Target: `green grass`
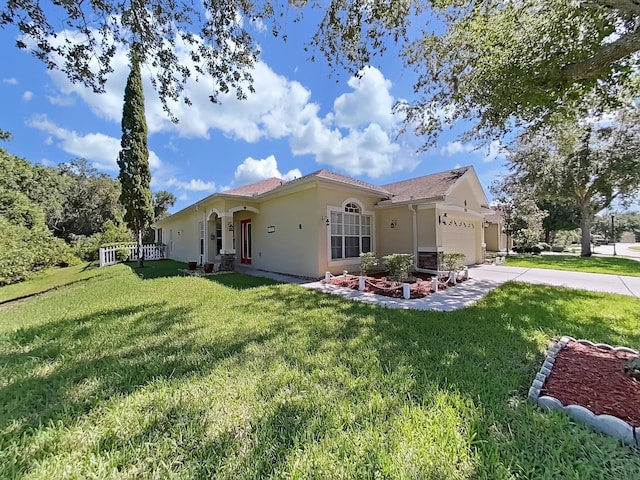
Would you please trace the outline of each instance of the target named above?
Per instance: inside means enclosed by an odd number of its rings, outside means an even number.
[[[640,262],[632,259],[616,257],[585,257],[566,255],[539,255],[535,256],[530,255],[526,256],[509,256],[506,260],[506,265],[510,266],[521,267],[564,270],[631,276],[640,276]]]
[[[53,268],[46,271],[34,279],[0,288],[0,303],[2,303],[46,292],[74,282],[84,282],[98,274],[98,268],[96,264],[92,264],[82,263],[82,264],[64,268]]]
[[[95,277],[28,300],[0,306],[0,478],[351,478],[505,479],[510,478],[640,478],[640,456],[614,440],[575,424],[560,412],[543,413],[525,399],[549,341],[565,334],[618,345],[640,346],[637,324],[640,300],[628,297],[513,283],[504,285],[471,309],[449,313],[383,309],[263,279],[231,274],[203,278],[177,277],[172,262],[149,263],[142,271],[123,265],[100,269]]]

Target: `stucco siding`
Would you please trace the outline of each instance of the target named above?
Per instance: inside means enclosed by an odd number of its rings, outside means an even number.
[[[481,208],[480,201],[481,197],[479,197],[481,190],[474,180],[469,176],[465,176],[452,190],[450,193],[450,199],[451,203],[464,209],[465,208],[469,211],[480,212]]]
[[[378,221],[377,227],[378,237],[378,247],[376,251],[379,257],[395,253],[414,253],[413,236],[413,215],[406,205],[401,207],[390,209],[383,209],[376,212]],[[390,228],[393,221],[395,224],[394,228]]]
[[[312,277],[320,276],[318,262],[318,231],[321,227],[324,231],[327,227],[321,224],[321,217],[317,212],[316,189],[307,189],[302,191],[263,202],[260,206],[260,214],[245,215],[252,220],[253,251],[252,266],[259,269]],[[238,225],[245,216],[244,212],[239,212],[236,219]],[[236,252],[240,251],[239,238],[236,234]]]
[[[429,208],[431,209],[418,210],[417,219],[418,243],[418,249],[431,249],[437,246],[436,233],[437,217],[435,208]]]
[[[191,261],[199,261],[199,222],[203,220],[203,210],[194,210],[187,212],[175,218],[170,217],[164,220],[161,226],[163,229],[163,240],[167,247],[167,257],[174,260],[186,262]]]

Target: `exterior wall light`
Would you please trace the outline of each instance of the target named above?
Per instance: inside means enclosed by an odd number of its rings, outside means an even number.
[[[397,225],[397,221],[396,219],[392,219],[390,223],[390,228],[394,229]]]
[[[229,225],[228,231],[229,229],[229,232],[234,232],[234,226],[231,222]]]

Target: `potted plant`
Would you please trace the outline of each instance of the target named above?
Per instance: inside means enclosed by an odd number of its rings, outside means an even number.
[[[212,273],[214,268],[214,264],[212,263],[207,262],[205,263],[204,264],[204,272],[207,273]]]
[[[196,270],[197,264],[197,262],[195,261],[192,261],[188,262],[188,269],[191,270]]]

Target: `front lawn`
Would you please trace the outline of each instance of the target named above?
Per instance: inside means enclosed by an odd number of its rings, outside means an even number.
[[[167,262],[150,263],[143,271],[122,265],[100,269],[97,276],[36,298],[0,306],[0,478],[342,478],[493,478],[640,478],[640,455],[616,441],[577,425],[558,412],[542,413],[525,398],[550,340],[564,334],[619,345],[640,346],[637,318],[640,302],[635,298],[515,283],[504,285],[471,309],[448,313],[383,309],[264,279],[231,274],[202,278],[172,276],[175,269]]]
[[[0,303],[28,297],[49,291],[74,282],[83,282],[99,273],[97,264],[83,263],[78,265],[65,268],[52,268],[43,272],[37,277],[30,280],[14,284],[0,288]]]
[[[523,255],[519,256],[508,256],[505,264],[509,266],[535,268],[578,271],[593,273],[598,273],[631,276],[640,276],[640,262],[632,259],[617,257],[584,257],[568,255]]]

